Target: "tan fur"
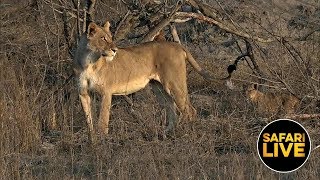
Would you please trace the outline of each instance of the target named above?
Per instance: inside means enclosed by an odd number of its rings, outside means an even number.
[[[286,115],[295,113],[298,107],[299,101],[300,103],[299,99],[292,95],[285,94],[265,93],[262,92],[258,90],[257,89],[254,85],[252,85],[247,88],[246,93],[247,96],[257,107],[258,112],[264,115],[271,115],[269,116],[275,115],[281,111],[283,111]]]
[[[153,41],[166,41],[165,34],[164,30],[162,30],[158,32],[154,38]]]
[[[177,43],[169,42],[150,42],[126,48],[116,48],[110,39],[110,32],[108,28],[102,28],[91,22],[88,32],[88,42],[87,47],[96,51],[106,53],[93,63],[86,63],[85,67],[81,66],[76,61],[74,66],[79,82],[80,97],[87,119],[90,135],[93,136],[93,126],[92,122],[90,98],[88,91],[93,90],[97,92],[102,96],[102,101],[99,122],[100,133],[106,135],[108,132],[108,127],[112,95],[126,95],[138,91],[146,86],[151,79],[161,83],[166,93],[171,95],[179,111],[183,115],[183,119],[193,119],[196,113],[196,111],[190,103],[187,87],[186,66],[186,61],[189,61],[192,65],[199,73],[203,72],[200,66],[186,49]],[[173,126],[174,122],[169,122],[169,125]],[[173,109],[175,106],[168,105]],[[82,52],[76,52],[81,54]]]

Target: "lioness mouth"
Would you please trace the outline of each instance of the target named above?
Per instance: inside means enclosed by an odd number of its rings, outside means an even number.
[[[115,52],[114,54],[110,56],[106,55],[108,56],[103,56],[106,60],[107,61],[112,61],[115,55]]]

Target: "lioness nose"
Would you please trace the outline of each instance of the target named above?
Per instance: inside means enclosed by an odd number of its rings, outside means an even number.
[[[114,47],[112,48],[111,49],[115,54],[118,49],[117,47]]]

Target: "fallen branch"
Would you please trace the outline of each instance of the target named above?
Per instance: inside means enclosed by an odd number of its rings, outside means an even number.
[[[313,118],[320,120],[320,114],[292,114],[294,115],[289,115],[285,116],[285,118],[292,119],[298,119],[302,120],[311,119],[315,119]]]

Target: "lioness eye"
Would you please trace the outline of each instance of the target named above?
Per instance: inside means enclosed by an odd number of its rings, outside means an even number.
[[[107,41],[106,37],[102,36],[104,37],[101,37],[101,39],[107,42]]]

